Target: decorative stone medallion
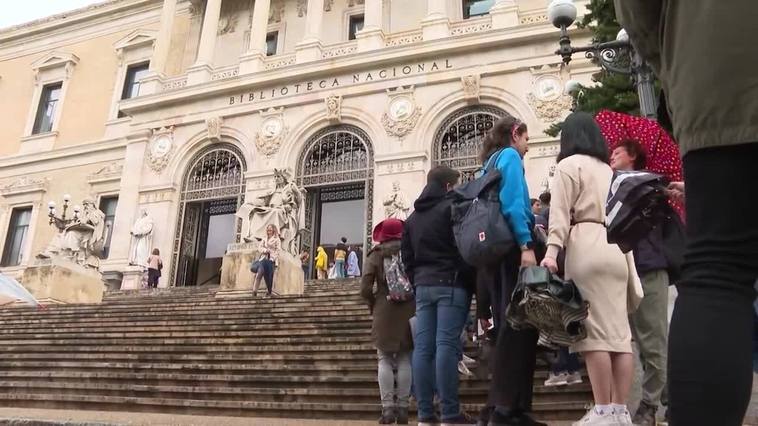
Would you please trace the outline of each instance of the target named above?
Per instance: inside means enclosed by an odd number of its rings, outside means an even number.
[[[533,86],[533,91],[527,95],[527,99],[539,119],[546,123],[553,123],[559,120],[562,116],[570,111],[573,103],[572,97],[563,93],[563,83],[559,76],[552,74],[539,75],[534,81]]]
[[[150,168],[156,172],[161,172],[166,166],[170,160],[171,154],[174,149],[174,138],[173,136],[174,126],[167,127],[169,128],[163,127],[154,131],[148,146],[147,155],[147,162]]]
[[[255,142],[259,152],[268,157],[275,155],[278,151],[285,137],[288,130],[284,122],[283,113],[284,107],[276,109],[272,108],[264,112],[260,112],[262,120],[260,129],[256,135]]]
[[[468,75],[461,77],[462,86],[463,86],[464,97],[467,101],[478,103],[480,100],[480,85],[481,77],[477,73],[472,75]]]
[[[406,88],[402,86],[394,91],[390,89],[387,91],[389,99],[387,110],[382,117],[382,123],[388,135],[402,138],[411,132],[415,127],[422,113],[421,107],[417,105],[414,96],[414,86]]]
[[[206,120],[207,136],[210,141],[216,141],[220,140],[221,134],[221,130],[223,123],[223,117],[212,117],[207,119]]]

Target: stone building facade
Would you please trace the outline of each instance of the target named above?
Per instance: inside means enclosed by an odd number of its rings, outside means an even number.
[[[161,251],[165,264],[161,286],[197,285],[215,280],[225,246],[246,235],[248,222],[233,215],[242,203],[274,188],[274,169],[286,171],[306,192],[297,243],[305,250],[334,243],[335,235],[348,235],[352,245],[370,245],[370,229],[387,215],[389,198],[414,199],[424,185],[425,173],[436,164],[449,164],[470,176],[478,167],[476,156],[481,138],[500,114],[511,113],[529,125],[531,140],[526,160],[527,178],[533,197],[543,191],[558,148],[557,141],[541,132],[568,112],[572,101],[562,92],[566,80],[588,81],[595,69],[588,61],[574,60],[570,68],[559,65],[556,29],[547,22],[543,0],[115,0],[0,31],[0,242],[1,272],[19,277],[55,235],[48,221],[48,201],[60,202],[69,193],[72,205],[90,197],[105,214],[108,237],[100,271],[117,286],[128,263],[132,225],[144,209],[155,221],[152,245]],[[577,42],[588,36],[578,31]]]

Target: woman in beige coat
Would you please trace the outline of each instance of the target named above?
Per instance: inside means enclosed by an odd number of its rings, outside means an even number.
[[[593,117],[585,113],[573,113],[564,123],[561,136],[561,148],[551,193],[552,197],[547,254],[542,264],[556,273],[558,252],[562,247],[566,249],[565,276],[575,282],[585,300],[590,303],[589,315],[585,323],[588,337],[571,346],[571,352],[581,352],[585,359],[596,405],[576,425],[623,425],[632,423],[625,405],[633,379],[633,361],[630,329],[627,311],[627,288],[637,278],[633,262],[614,244],[608,244],[605,225],[605,203],[613,173],[608,164],[608,148]]]

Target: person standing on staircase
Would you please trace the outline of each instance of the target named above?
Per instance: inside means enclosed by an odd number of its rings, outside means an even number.
[[[317,249],[317,254],[315,260],[315,265],[317,273],[317,280],[327,280],[328,256],[325,250],[321,245]]]
[[[382,412],[379,424],[408,424],[408,407],[412,380],[411,363],[413,344],[409,322],[415,311],[415,300],[397,301],[389,299],[389,290],[384,268],[385,261],[400,253],[403,222],[397,219],[387,219],[377,225],[374,231],[374,238],[379,244],[371,250],[366,261],[364,273],[361,279],[361,295],[366,301],[373,316],[372,335],[377,349],[378,361],[378,380],[381,398]],[[355,263],[357,268],[357,255],[352,251],[350,256],[356,256]]]
[[[347,253],[348,249],[346,244],[348,240],[344,237],[342,237],[340,243],[336,244],[335,252],[334,257],[335,255],[335,272],[336,278],[346,278],[346,263]]]
[[[451,208],[453,198],[450,193],[460,180],[460,173],[446,166],[437,166],[428,173],[426,186],[414,204],[415,210],[408,219],[403,236],[402,247],[402,257],[408,277],[416,289],[416,337],[413,358],[414,388],[418,403],[419,426],[477,424],[460,407],[458,391],[459,384],[458,365],[462,352],[460,336],[468,317],[474,284],[473,271],[464,263],[458,251],[452,229]],[[435,414],[433,405],[435,382],[441,403],[441,423]]]
[[[254,281],[253,288],[253,296],[256,295],[261,279],[264,279],[267,289],[267,296],[270,297],[273,295],[273,286],[274,272],[277,264],[281,242],[277,227],[270,223],[266,228],[266,238],[262,239],[259,244],[260,260],[261,263]]]

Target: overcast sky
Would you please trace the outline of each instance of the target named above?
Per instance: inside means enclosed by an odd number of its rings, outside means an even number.
[[[48,16],[72,10],[96,3],[102,2],[104,0],[34,0],[10,1],[6,0],[7,4],[3,4],[2,13],[0,13],[0,28],[4,28],[31,21]]]

